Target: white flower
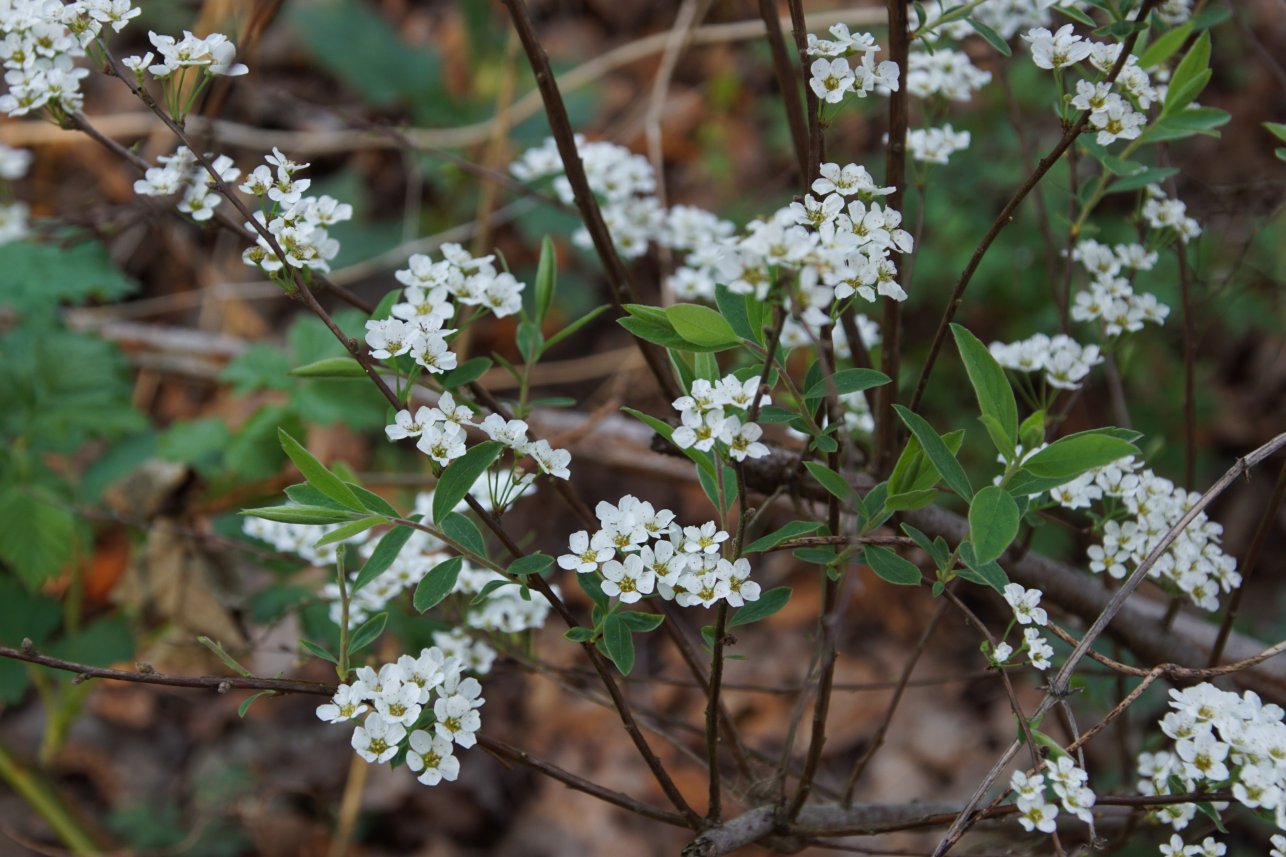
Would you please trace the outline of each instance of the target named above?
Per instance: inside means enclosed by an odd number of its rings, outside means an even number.
[[[427,425],[431,425],[433,421],[429,407],[422,406],[416,410],[414,418],[408,409],[401,409],[395,416],[395,424],[386,426],[385,430],[389,440],[398,440],[410,437],[418,437]]]
[[[1079,62],[1090,56],[1092,48],[1090,43],[1082,40],[1080,36],[1073,34],[1073,24],[1066,24],[1053,34],[1047,28],[1034,28],[1022,37],[1031,44],[1033,62],[1039,67],[1047,69],[1062,68]]]
[[[743,461],[747,458],[761,458],[769,455],[769,449],[757,440],[762,436],[762,428],[754,422],[742,423],[736,416],[728,416],[720,429],[719,440],[728,445],[730,456],[739,461]]]
[[[316,710],[317,716],[322,720],[328,722],[339,722],[354,719],[369,710],[361,690],[346,684],[341,684],[336,690],[331,703],[319,706]]]
[[[603,592],[609,596],[619,597],[621,603],[634,603],[640,601],[641,597],[652,593],[655,586],[656,578],[655,572],[645,564],[638,553],[626,555],[624,563],[614,560],[610,560],[604,563],[601,570],[604,578],[602,585]]]
[[[683,424],[673,432],[672,440],[680,449],[693,448],[703,452],[711,449],[722,431],[725,417],[721,408],[717,407],[702,413],[695,409],[682,411],[681,419]]]
[[[563,449],[553,449],[547,440],[542,439],[534,442],[527,448],[527,452],[534,460],[542,472],[553,477],[566,480],[570,479],[570,471],[568,467],[571,460],[571,453]]]
[[[472,747],[476,742],[476,733],[481,727],[480,715],[468,698],[462,695],[453,695],[440,698],[434,703],[435,729],[439,737],[452,741],[464,748]]]
[[[1045,640],[1036,628],[1025,628],[1024,637],[1028,652],[1028,656],[1032,666],[1039,670],[1047,670],[1051,664],[1050,658],[1053,654],[1053,649]]]
[[[591,546],[589,536],[587,531],[582,530],[574,533],[569,537],[569,553],[559,556],[557,560],[559,567],[569,570],[573,569],[580,573],[591,573],[597,570],[601,564],[611,559],[614,554],[614,549],[609,546],[599,548]]]
[[[371,356],[377,359],[388,359],[408,353],[412,346],[415,329],[404,322],[396,319],[368,320],[365,325],[367,332],[365,338],[368,345],[371,349]]]
[[[1013,653],[1013,647],[1007,643],[999,643],[992,654],[992,660],[997,664],[1004,664],[1009,660]]]
[[[717,529],[715,522],[708,522],[699,527],[683,527],[684,544],[683,542],[683,551],[689,553],[717,554],[720,544],[729,538],[729,533]]]
[[[392,723],[375,713],[369,714],[363,724],[355,729],[351,741],[352,746],[361,757],[368,762],[375,763],[387,762],[397,753],[399,744],[406,734],[404,726],[399,723]]]
[[[378,715],[391,724],[400,724],[405,727],[414,725],[422,710],[420,702],[421,689],[417,684],[400,682],[385,685],[382,692],[375,696],[374,703]]]
[[[716,573],[728,583],[728,591],[724,597],[730,606],[738,608],[743,606],[745,602],[758,600],[762,590],[758,583],[749,579],[751,569],[749,561],[743,557],[731,563],[721,559],[716,569]]]
[[[527,436],[528,427],[526,422],[521,420],[506,420],[498,414],[491,414],[482,421],[480,428],[493,440],[498,441],[511,448],[523,453],[527,452],[529,443]]]
[[[1019,810],[1018,820],[1026,831],[1038,830],[1044,833],[1053,833],[1057,826],[1056,820],[1058,809],[1055,805],[1045,802],[1043,797],[1037,796],[1033,798],[1020,798],[1017,803]]]
[[[810,86],[818,98],[828,103],[837,103],[854,87],[855,79],[853,70],[844,58],[829,60],[818,58],[811,66]]]
[[[433,424],[424,429],[416,445],[419,450],[444,467],[454,459],[462,457],[466,451],[466,433],[457,425],[449,423]]]
[[[1018,622],[1023,625],[1032,624],[1043,626],[1047,623],[1047,616],[1046,611],[1038,606],[1042,595],[1041,590],[1037,589],[1028,590],[1016,583],[1011,583],[1005,586],[1003,593],[1005,599],[1011,607]]]
[[[460,766],[459,761],[453,754],[452,742],[422,730],[417,730],[411,733],[406,760],[407,767],[414,772],[422,772],[417,778],[419,782],[430,786],[438,784],[441,780],[454,781],[458,776]]]

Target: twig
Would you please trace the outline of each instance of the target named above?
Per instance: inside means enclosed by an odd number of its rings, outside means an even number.
[[[782,22],[778,17],[775,0],[757,0],[777,79],[802,181],[807,185],[810,180],[809,163],[809,146],[804,105],[800,98],[798,85],[784,40]]]

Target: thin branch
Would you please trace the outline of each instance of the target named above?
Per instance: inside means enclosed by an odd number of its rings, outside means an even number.
[[[781,21],[778,17],[775,0],[757,0],[769,46],[777,79],[802,181],[806,184],[810,181],[809,164],[809,146],[804,105],[800,98],[798,85],[792,64],[786,48]]]

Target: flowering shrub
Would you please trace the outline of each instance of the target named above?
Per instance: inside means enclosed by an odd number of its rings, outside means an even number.
[[[193,225],[230,231],[245,263],[321,319],[345,352],[290,368],[301,377],[361,379],[385,399],[384,438],[409,454],[434,485],[400,508],[341,462],[322,463],[285,423],[270,427],[301,477],[278,502],[244,509],[244,535],[327,573],[318,591],[336,638],[300,641],[302,654],[333,664],[338,684],[306,686],[251,676],[218,644],[209,644],[238,673],[217,687],[325,695],[316,717],[351,733],[352,750],[366,763],[404,765],[427,787],[456,781],[475,745],[627,810],[692,832],[688,853],[713,855],[755,842],[785,850],[847,836],[941,825],[940,856],[982,818],[1013,815],[1007,831],[1028,833],[1094,842],[1107,805],[1142,808],[1175,830],[1161,854],[1224,854],[1222,841],[1185,834],[1200,810],[1219,829],[1235,804],[1286,831],[1286,751],[1280,706],[1204,682],[1253,668],[1281,647],[1221,667],[1222,641],[1208,664],[1170,664],[1141,635],[1115,629],[1145,668],[1090,650],[1115,615],[1146,616],[1130,599],[1147,578],[1173,599],[1162,637],[1184,601],[1217,612],[1244,579],[1207,507],[1232,478],[1201,494],[1150,469],[1148,440],[1127,425],[1072,429],[1071,407],[1094,384],[1120,385],[1133,348],[1167,324],[1160,256],[1177,255],[1188,327],[1189,255],[1204,231],[1178,198],[1162,144],[1216,131],[1230,116],[1196,102],[1210,79],[1211,19],[1192,18],[1191,2],[957,2],[891,3],[883,31],[795,32],[798,57],[776,56],[803,173],[797,198],[739,224],[693,205],[668,205],[652,162],[622,146],[574,134],[522,0],[504,0],[542,86],[553,136],[516,156],[502,180],[580,213],[569,242],[600,257],[619,323],[641,350],[667,408],[622,409],[655,433],[654,446],[689,464],[709,511],[689,520],[624,486],[591,505],[581,495],[579,454],[534,431],[533,370],[552,347],[584,330],[603,307],[553,332],[558,262],[554,238],[546,238],[531,282],[520,280],[503,256],[451,243],[407,257],[395,290],[362,312],[360,337],[348,334],[316,297],[345,291],[332,280],[353,203],[314,191],[312,165],[275,146],[253,165],[195,142],[184,122],[214,78],[255,77],[226,34],[147,35],[154,51],[117,59],[111,42],[141,11],[126,0],[15,0],[0,10],[7,88],[0,109],[15,118],[34,114],[101,139],[79,89],[94,67],[115,78],[174,134],[176,148],[152,162],[123,147],[107,147],[139,171],[134,193],[163,200]],[[865,570],[893,586],[923,587],[977,629],[987,666],[1005,684],[1019,736],[966,803],[926,822],[912,808],[879,821],[852,797],[867,762],[824,758],[844,584]],[[496,663],[559,645],[578,645],[668,806],[663,809],[580,778],[489,737],[482,693]],[[959,167],[976,141],[963,108],[1017,65],[1035,67],[1062,135],[997,215],[949,296],[913,272],[919,256],[955,252],[922,221],[935,170]],[[795,720],[775,738],[783,759],[748,746],[722,698],[724,667],[738,638],[790,603],[795,590],[774,583],[762,556],[779,549],[816,568],[821,608]],[[1071,182],[1052,306],[1019,340],[988,344],[954,318],[979,263],[1030,191],[1065,157]],[[638,646],[675,645],[707,704],[691,750],[709,786],[701,812],[654,750],[619,679],[636,673]],[[1140,757],[1138,794],[1109,796],[1086,762],[1085,745],[1161,677],[1182,683]],[[1054,738],[1042,717],[1065,701],[1087,655],[1140,683],[1089,729]],[[883,180],[825,134],[848,109],[878,110],[890,103]],[[1031,538],[1052,519],[1093,537],[1070,585],[1032,571]],[[922,397],[948,334],[975,410],[944,430]],[[518,360],[495,355],[520,392],[501,401],[481,381],[494,360],[468,354],[472,334],[511,329]],[[947,307],[911,387],[901,327],[920,299]],[[637,292],[625,265],[659,250],[674,264],[656,295]],[[427,623],[433,644],[389,658],[391,613]],[[512,532],[514,506],[532,495],[550,506],[533,546]],[[30,238],[30,210],[15,200],[0,207],[0,243]],[[21,178],[30,155],[2,148],[0,178]],[[878,749],[920,652],[915,651],[869,752]],[[1012,685],[1035,674],[1044,684],[1036,707]],[[30,645],[4,655],[95,674],[40,655]],[[1238,463],[1240,473],[1286,444],[1281,436]],[[1121,219],[1135,226],[1136,241],[1108,240]],[[818,776],[828,764],[848,785],[837,790]],[[774,530],[768,512],[785,504],[794,514]],[[1074,606],[1078,588],[1099,593],[1087,608]],[[685,622],[700,626],[699,644],[684,637]],[[563,638],[537,633],[556,620]],[[1029,760],[1001,780],[1019,752]],[[791,760],[797,730],[806,752]],[[799,723],[811,697],[812,728]]]

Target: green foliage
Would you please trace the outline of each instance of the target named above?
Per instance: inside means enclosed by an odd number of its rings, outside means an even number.
[[[473,446],[461,457],[452,461],[443,472],[434,491],[432,506],[433,522],[438,523],[464,499],[476,481],[494,462],[504,450],[504,445],[496,441],[486,441]]]
[[[917,586],[921,581],[921,575],[917,566],[888,549],[868,544],[864,549],[864,561],[882,579],[892,584]]]
[[[440,563],[430,570],[418,583],[414,592],[413,603],[416,610],[423,613],[436,606],[448,596],[454,589],[463,566],[463,559],[457,555]]]
[[[109,301],[127,296],[137,288],[136,283],[122,274],[112,263],[106,247],[96,241],[83,241],[65,246],[52,242],[16,241],[0,246],[0,306],[7,306],[25,316],[37,313],[47,313],[63,303],[79,305],[92,300]]]
[[[970,540],[973,546],[975,558],[978,563],[986,563],[999,557],[1017,535],[1020,521],[1019,509],[1013,497],[1001,488],[989,485],[979,490],[971,502],[968,515]]]
[[[737,609],[728,620],[727,625],[730,628],[763,620],[779,611],[788,603],[792,593],[792,588],[783,586],[762,592],[758,600],[746,603],[743,607]]]

